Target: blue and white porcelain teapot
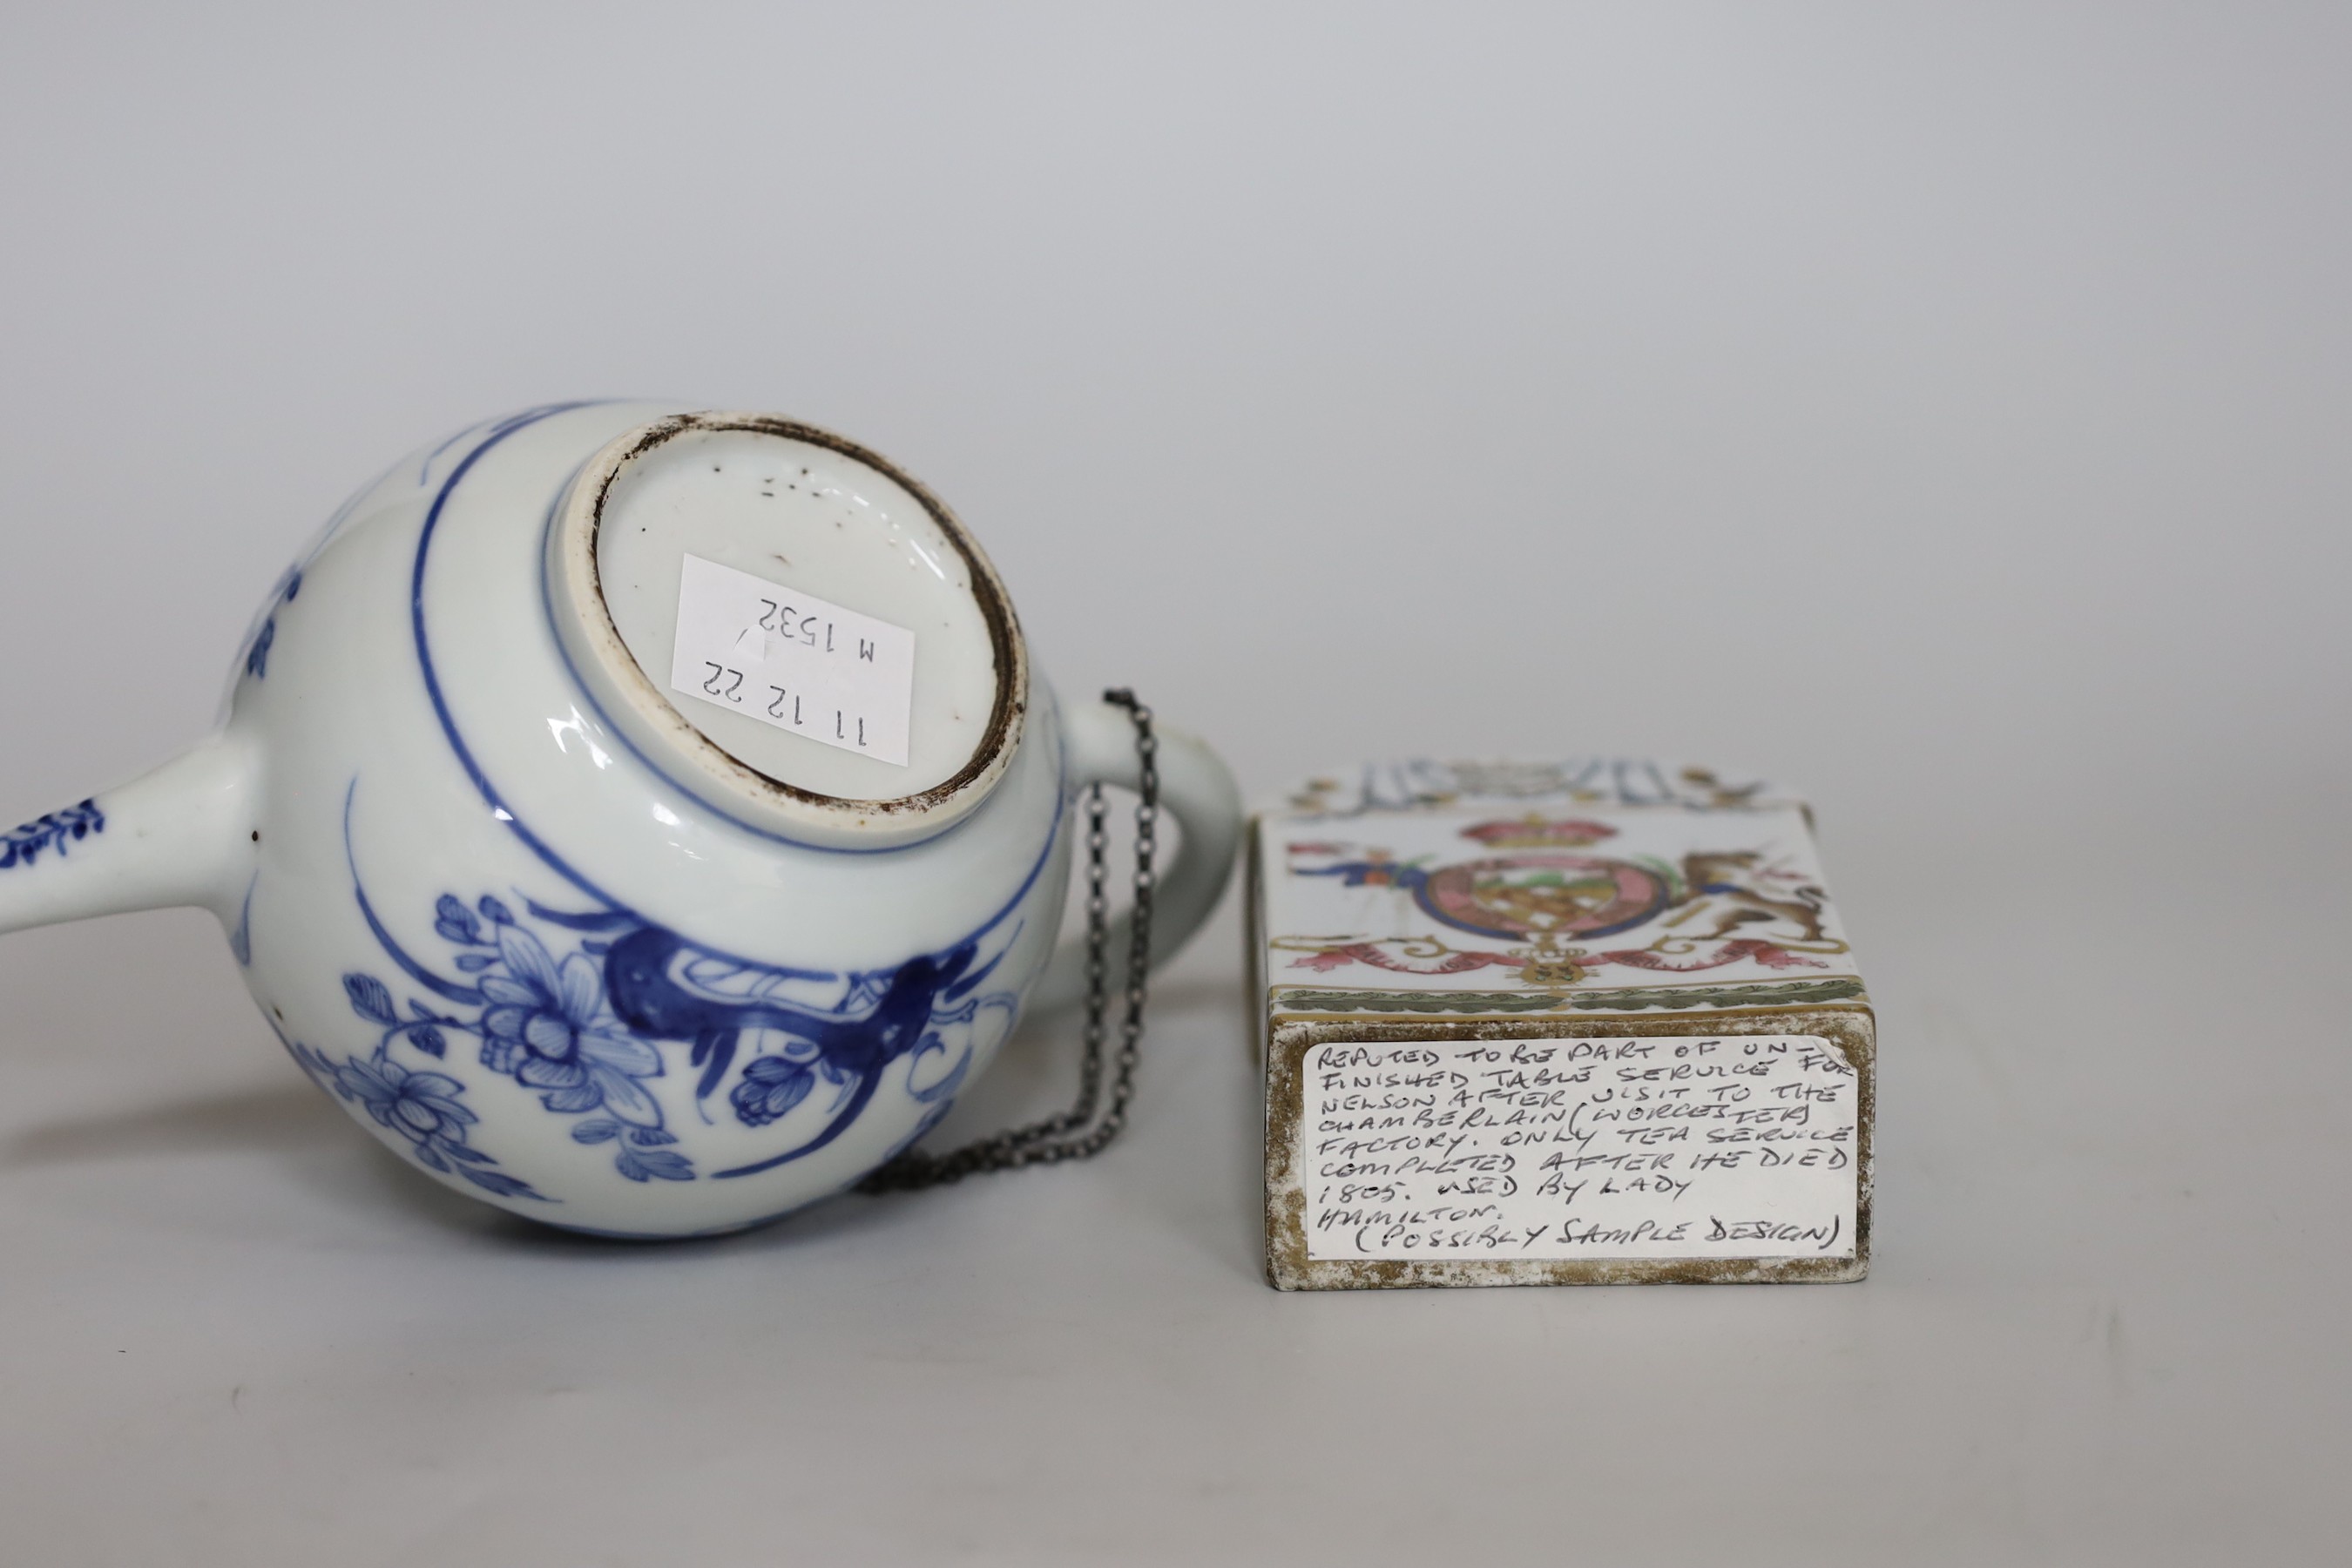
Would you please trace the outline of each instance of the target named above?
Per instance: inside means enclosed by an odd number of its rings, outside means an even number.
[[[886,460],[831,434],[778,418],[604,403],[541,408],[474,428],[403,461],[348,502],[280,584],[247,639],[219,731],[159,771],[0,837],[0,931],[121,910],[194,903],[220,917],[254,997],[296,1061],[365,1127],[440,1182],[519,1214],[574,1229],[646,1237],[709,1234],[754,1224],[846,1187],[923,1135],[1000,1047],[1033,991],[1077,992],[1077,952],[1053,959],[1067,884],[1074,791],[1138,776],[1129,716],[1107,704],[1061,708],[1030,666],[1019,623],[988,558],[939,500]],[[1226,879],[1240,818],[1231,777],[1199,742],[1162,733],[1160,799],[1181,825],[1181,854],[1157,891],[1155,957],[1171,951],[1207,916]]]

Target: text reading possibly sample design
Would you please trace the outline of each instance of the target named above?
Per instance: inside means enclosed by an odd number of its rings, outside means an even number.
[[[901,766],[908,763],[915,637],[911,631],[709,560],[687,553],[683,564],[671,683],[675,689],[779,729]]]
[[[1817,1036],[1744,1036],[1318,1044],[1304,1058],[1297,1152],[1309,1258],[1695,1258],[1853,1256],[1857,1200],[1858,1081],[1836,1047]]]

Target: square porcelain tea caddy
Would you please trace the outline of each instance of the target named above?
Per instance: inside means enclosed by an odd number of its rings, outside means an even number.
[[[1621,760],[1545,764],[1398,763],[1311,782],[1249,834],[1250,959],[1265,1091],[1265,1227],[1268,1278],[1281,1289],[1520,1283],[1847,1281],[1866,1271],[1870,1241],[1874,1020],[1843,928],[1826,893],[1804,804],[1759,784],[1728,785],[1709,770]]]

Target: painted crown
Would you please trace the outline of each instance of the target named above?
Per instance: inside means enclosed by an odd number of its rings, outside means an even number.
[[[1573,847],[1588,846],[1615,836],[1617,830],[1607,825],[1582,819],[1549,819],[1532,814],[1521,820],[1481,823],[1462,830],[1462,836],[1489,848],[1528,847]]]

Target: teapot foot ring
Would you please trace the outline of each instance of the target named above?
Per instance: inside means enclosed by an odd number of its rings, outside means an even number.
[[[700,414],[668,417],[625,433],[588,463],[565,496],[549,539],[550,603],[566,651],[605,719],[649,762],[704,800],[759,826],[827,847],[880,848],[932,837],[974,808],[1001,777],[1021,731],[1028,689],[1025,645],[1000,580],[980,547],[937,499],[879,456],[814,427],[760,415]]]

